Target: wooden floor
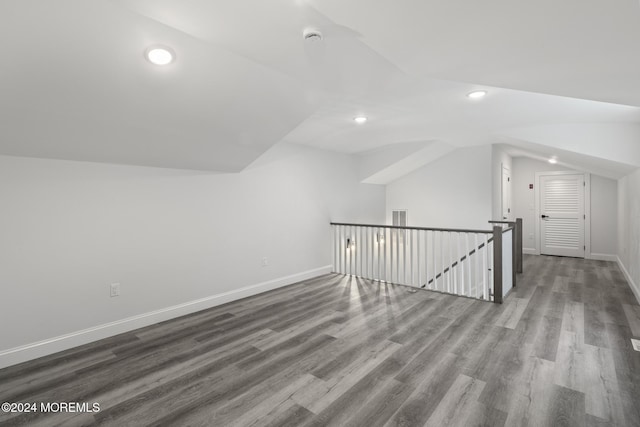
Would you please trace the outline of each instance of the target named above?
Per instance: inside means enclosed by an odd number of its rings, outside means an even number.
[[[325,276],[119,336],[0,371],[0,402],[98,402],[101,410],[95,413],[0,414],[1,425],[93,425],[135,426],[139,425],[266,426],[398,426],[640,426],[640,353],[632,350],[630,337],[640,338],[640,307],[615,263],[564,258],[528,256],[516,290],[500,305],[425,291],[410,293],[406,287],[381,284],[339,275]]]

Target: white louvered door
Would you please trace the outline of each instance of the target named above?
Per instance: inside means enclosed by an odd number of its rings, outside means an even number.
[[[585,221],[584,217],[585,211],[584,205],[585,201],[585,178],[583,174],[570,175],[548,175],[540,177],[540,212],[541,254],[577,257],[583,258],[585,254]]]

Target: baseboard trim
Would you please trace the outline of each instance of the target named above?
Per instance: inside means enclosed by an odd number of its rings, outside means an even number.
[[[537,250],[534,248],[523,248],[523,254],[536,255],[538,255]]]
[[[606,261],[618,262],[618,258],[617,255],[608,254],[596,253],[591,253],[588,259]]]
[[[210,308],[229,302],[258,294],[329,273],[333,271],[333,267],[329,265],[238,289],[142,314],[70,333],[6,350],[0,352],[0,369],[72,348],[122,333]]]
[[[631,289],[635,296],[639,304],[640,304],[640,288],[634,281],[631,277],[629,273],[619,257],[620,256],[616,256],[616,258],[618,265],[623,273],[626,279],[629,284]]]

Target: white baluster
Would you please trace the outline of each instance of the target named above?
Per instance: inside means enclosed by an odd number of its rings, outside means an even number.
[[[386,277],[388,283],[392,283],[393,271],[394,249],[393,245],[394,241],[394,230],[390,228],[388,230],[389,235],[388,246],[388,260]]]
[[[357,276],[359,271],[357,269],[358,265],[358,253],[360,249],[359,246],[361,243],[358,238],[357,234],[359,228],[355,225],[352,230],[352,235],[354,244],[353,244],[351,252],[352,256],[352,275]]]
[[[472,296],[473,273],[473,263],[472,265],[473,259],[473,255],[469,255],[468,272],[468,290],[467,294],[468,296]],[[471,246],[470,241],[472,240],[472,236],[471,234],[467,234],[466,243],[467,244],[466,249],[467,255],[471,252],[473,248]]]
[[[391,239],[389,243],[390,246],[389,251],[390,249],[389,260],[389,266],[388,281],[389,283],[393,283],[393,279],[395,255],[395,250],[394,246],[396,229],[389,229],[389,231]]]
[[[358,229],[359,241],[360,247],[356,254],[359,260],[359,276],[364,277],[363,271],[363,267],[364,255],[366,254],[363,236],[363,231],[364,231],[363,227],[359,227]]]
[[[414,281],[414,236],[415,230],[409,230],[409,235],[410,239],[409,244],[409,267],[410,275],[409,282],[408,284],[413,286],[415,282]]]
[[[357,234],[358,234],[359,227],[355,226],[354,226],[353,230],[353,234],[354,244],[352,251],[353,263],[352,267],[353,271],[353,275],[357,276],[358,274],[358,254],[360,250],[359,246],[361,243],[358,238]]]
[[[353,243],[351,251],[351,267],[352,275],[357,275],[357,254],[356,250],[359,243],[357,240],[357,227],[353,225],[351,234],[353,241]]]
[[[388,257],[387,258],[387,253],[389,242],[386,235],[387,233],[386,228],[382,228],[381,232],[382,232],[384,241],[381,248],[382,257],[381,264],[382,280],[386,282],[387,270],[386,265]]]
[[[352,230],[352,234],[354,243],[352,247],[351,254],[352,252],[352,274],[355,276],[359,275],[358,274],[357,268],[358,266],[358,258],[359,246],[361,242],[359,241],[357,236],[358,228],[357,226],[354,226]],[[358,251],[355,250],[357,249]]]
[[[486,291],[487,299],[493,301],[493,297],[490,296],[494,294],[493,284],[494,278],[494,270],[495,266],[493,256],[493,241],[488,244],[487,248],[488,256],[488,265],[491,267],[489,272],[489,276],[487,282],[487,289]],[[488,246],[491,245],[491,248]]]
[[[450,251],[452,254],[451,264],[452,274],[452,293],[458,294],[458,263],[454,268],[453,263],[459,262],[459,258],[457,254],[457,237],[458,233],[450,232]]]
[[[349,226],[345,226],[345,244],[346,242],[345,249],[345,274],[350,274],[350,260],[351,252],[349,248],[349,243],[351,239],[350,234],[349,236],[350,231],[350,227]]]
[[[376,257],[377,263],[377,279],[381,281],[381,254],[380,256],[381,242],[380,237],[381,233],[380,228],[377,228],[377,237],[376,241],[377,245],[376,244],[377,250],[377,259]]]
[[[396,229],[395,232],[395,247],[396,257],[395,262],[396,260],[395,271],[395,281],[392,283],[400,283],[400,230]]]
[[[484,300],[488,299],[488,290],[487,286],[488,286],[487,280],[488,266],[488,259],[490,251],[489,251],[487,234],[483,234],[484,247],[483,249],[484,253],[483,260],[483,280],[482,285],[483,283],[482,297]]]
[[[382,249],[383,259],[382,269],[383,275],[383,279],[386,283],[388,280],[388,270],[387,263],[389,258],[390,244],[390,240],[387,238],[388,230],[387,228],[383,228],[382,230],[384,237],[384,241]]]
[[[417,268],[417,286],[420,287],[421,285],[421,273],[422,271],[421,266],[422,260],[421,255],[421,251],[420,249],[422,240],[421,237],[421,230],[417,230],[416,237],[416,248],[417,254],[416,252]]]
[[[424,282],[427,286],[424,287],[426,288],[431,286],[428,285],[429,277],[429,253],[430,255],[428,240],[430,231],[426,230],[425,231],[424,235],[425,235],[424,239],[425,245],[424,244],[425,249],[424,253],[425,265],[425,282]]]
[[[446,235],[446,240],[448,248],[448,258],[444,268],[449,267],[450,267],[451,263],[450,261],[451,259],[451,233],[447,232]],[[447,275],[446,286],[446,291],[451,294],[451,271],[450,269]]]
[[[410,230],[402,230],[403,242],[403,284],[409,284],[407,280],[407,274],[408,270],[407,269],[408,259],[406,259],[410,256],[411,250],[410,245]]]
[[[464,241],[463,246],[464,256],[466,256],[466,262],[462,270],[463,278],[462,282],[463,290],[463,295],[470,296],[469,288],[470,278],[468,273],[470,264],[470,258],[468,246],[468,242],[469,234],[464,232]],[[466,267],[466,272],[465,270]]]
[[[336,230],[337,236],[336,240],[337,258],[337,272],[343,274],[342,259],[342,254],[343,242],[341,232],[341,226],[336,226]]]
[[[364,260],[364,272],[363,277],[368,279],[372,279],[369,273],[369,268],[370,262],[369,264],[370,250],[370,233],[371,229],[369,227],[365,227],[363,230],[364,237],[366,250],[363,252]]]
[[[481,258],[482,254],[479,248],[479,235],[475,233],[474,237],[475,259],[474,263],[476,268],[475,273],[474,283],[475,297],[478,298],[480,297],[480,292],[479,290],[482,283],[482,276],[481,272],[482,266],[482,262]]]
[[[344,252],[345,242],[344,235],[343,226],[338,226],[339,230],[339,245],[340,253],[339,251],[340,263],[340,268],[339,273],[344,274],[345,263],[344,260],[345,253]]]
[[[438,267],[437,266],[437,241],[436,243],[437,237],[437,232],[432,230],[431,235],[432,239],[431,240],[431,244],[432,266],[432,273],[431,271],[432,281],[429,289],[436,289],[436,279]]]
[[[369,227],[370,249],[370,260],[369,267],[371,278],[372,280],[376,280],[376,269],[375,265],[376,255],[375,230],[375,227]]]
[[[350,244],[348,246],[348,262],[349,266],[348,270],[348,274],[352,275],[353,273],[353,251],[352,247],[353,239],[353,227],[349,225],[347,233]]]
[[[457,243],[457,251],[458,255],[457,256],[458,266],[457,271],[458,269],[458,287],[457,287],[459,295],[464,295],[464,262],[463,258],[464,254],[462,250],[462,243],[461,241],[462,233],[457,233],[456,239]]]

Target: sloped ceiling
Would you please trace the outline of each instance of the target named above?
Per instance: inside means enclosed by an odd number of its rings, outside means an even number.
[[[417,167],[436,156],[427,149],[410,161],[401,153],[417,140],[447,148],[502,142],[529,156],[570,156],[576,167],[604,168],[610,176],[620,176],[640,166],[640,4],[635,0],[582,0],[519,2],[504,0],[465,2],[446,0],[349,1],[327,0],[180,0],[4,0],[0,4],[0,136],[0,154],[231,172],[240,171],[281,140],[365,157],[381,148],[390,154],[397,143],[396,170]],[[175,63],[157,68],[144,59],[143,51],[154,44],[168,45],[177,53]],[[366,179],[376,182],[395,168],[381,162],[379,171],[368,170]],[[320,29],[324,38],[319,42],[304,41],[302,34],[306,28]],[[465,94],[479,88],[489,92],[483,100],[469,100]],[[367,124],[357,125],[351,120],[359,114],[369,117]]]

